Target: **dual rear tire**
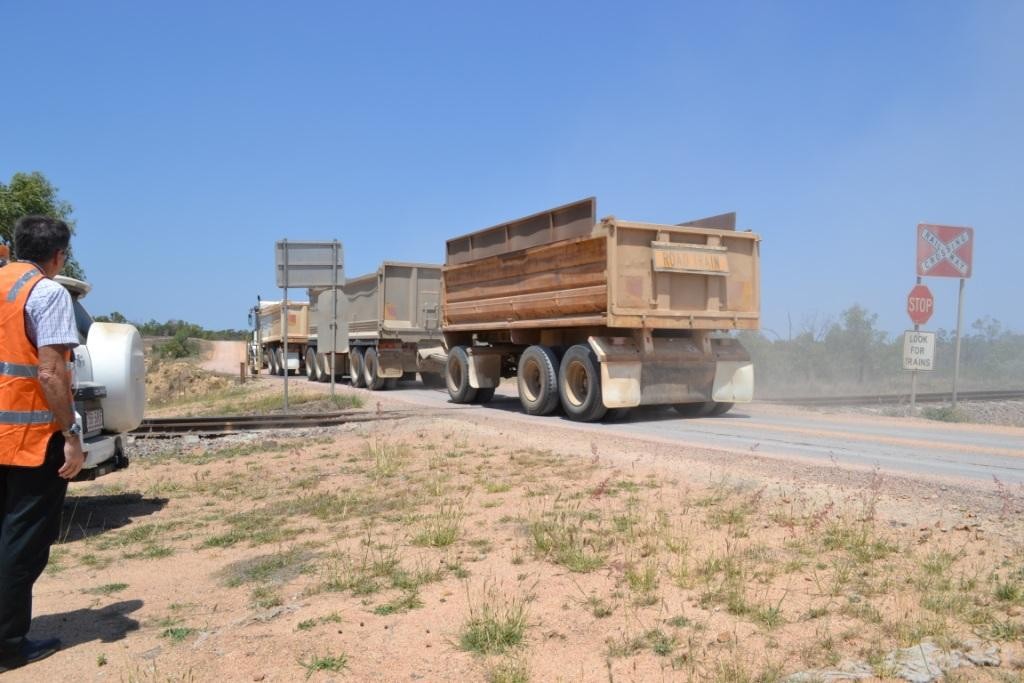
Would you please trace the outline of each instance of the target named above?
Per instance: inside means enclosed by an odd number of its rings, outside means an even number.
[[[454,346],[448,354],[445,377],[449,396],[454,403],[461,404],[475,403],[480,404],[488,402],[494,397],[495,387],[483,388],[473,388],[469,382],[469,362],[468,353],[465,346]]]
[[[305,361],[307,373],[307,379],[312,382],[319,381],[322,374],[318,365],[317,355],[313,349],[307,349],[305,357]]]
[[[579,344],[570,347],[561,360],[558,373],[558,392],[564,412],[572,421],[591,422],[602,419],[608,411],[602,400],[602,395],[600,365],[595,353],[588,345]]]
[[[364,361],[363,350],[360,348],[352,347],[349,351],[349,380],[352,387],[359,388],[364,388],[365,384],[363,370]]]
[[[533,415],[548,415],[555,411],[559,404],[558,378],[559,374],[559,359],[550,347],[535,345],[527,348],[520,356],[517,371],[518,392],[521,404],[527,413]]]
[[[590,422],[600,420],[608,412],[602,400],[600,365],[592,349],[588,345],[580,344],[571,347],[560,360],[552,348],[539,345],[530,346],[520,355],[517,371],[517,382],[521,404],[527,413],[533,415],[547,415],[553,413],[560,404],[567,417],[575,421]],[[469,382],[469,359],[466,347],[458,346],[451,349],[448,358],[446,378],[449,395],[454,403],[485,403],[493,397],[495,388],[473,388]]]
[[[388,384],[388,380],[379,375],[379,362],[377,350],[373,347],[369,347],[364,351],[362,364],[363,374],[363,385],[367,388],[374,391],[378,391],[385,388]]]

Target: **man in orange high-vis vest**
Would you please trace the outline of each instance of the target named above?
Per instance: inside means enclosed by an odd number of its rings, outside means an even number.
[[[59,639],[30,640],[26,637],[31,623],[32,587],[47,564],[50,547],[59,535],[61,513],[68,482],[78,474],[84,463],[80,425],[76,424],[69,362],[73,348],[80,342],[69,292],[51,279],[65,266],[71,233],[65,222],[48,217],[30,216],[19,219],[14,230],[16,260],[0,268],[0,673],[49,656],[59,649]]]

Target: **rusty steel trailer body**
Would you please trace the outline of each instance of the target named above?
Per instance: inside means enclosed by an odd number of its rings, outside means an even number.
[[[753,399],[753,366],[743,345],[723,332],[759,328],[759,236],[735,230],[735,213],[674,225],[652,224],[608,218],[596,221],[596,201],[591,198],[448,240],[442,290],[443,332],[448,351],[448,390],[456,402],[488,401],[502,377],[517,376],[521,403],[531,414],[547,414],[561,404],[568,417],[579,420],[599,420],[608,409],[661,404],[672,404],[685,414],[720,414],[736,403]]]
[[[439,312],[441,266],[437,264],[409,263],[386,261],[375,272],[345,280],[344,289],[347,328],[345,334],[347,372],[352,385],[376,390],[391,387],[401,378],[412,379],[418,372],[426,385],[440,385],[445,359]]]

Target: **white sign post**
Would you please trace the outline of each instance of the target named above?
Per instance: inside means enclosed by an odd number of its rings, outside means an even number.
[[[903,355],[903,370],[930,371],[934,369],[935,333],[909,330],[905,332]]]
[[[285,239],[275,243],[275,263],[277,278],[277,285],[284,290],[282,306],[283,316],[282,322],[284,343],[284,409],[288,411],[288,334],[287,330],[288,310],[288,287],[331,287],[335,293],[335,299],[339,283],[344,278],[342,249],[339,241],[324,242],[290,241]],[[335,302],[332,325],[331,380],[331,396],[335,395],[336,354],[337,305]]]

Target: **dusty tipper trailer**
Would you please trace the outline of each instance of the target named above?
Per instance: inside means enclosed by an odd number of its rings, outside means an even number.
[[[439,313],[441,266],[434,264],[384,262],[376,272],[346,280],[344,287],[347,327],[349,376],[352,385],[377,390],[391,387],[400,378],[412,379],[418,371],[424,384],[440,386],[445,360]]]
[[[736,403],[753,399],[753,369],[749,354],[737,340],[722,332],[759,327],[759,235],[735,230],[735,213],[674,225],[631,222],[611,217],[596,221],[596,201],[591,198],[447,241],[442,293],[443,331],[448,350],[447,387],[456,403],[488,402],[502,377],[517,377],[520,400],[528,414],[549,414],[561,405],[568,417],[582,421],[600,420],[608,410],[644,405],[670,404],[686,415],[722,414]]]
[[[249,311],[249,321],[253,331],[248,353],[250,374],[256,375],[264,368],[269,368],[271,374],[283,375],[287,369],[290,374],[304,372],[303,360],[309,338],[309,303],[299,301],[289,301],[287,307],[287,343],[288,349],[287,360],[284,355],[285,337],[285,326],[283,301],[263,301]]]

